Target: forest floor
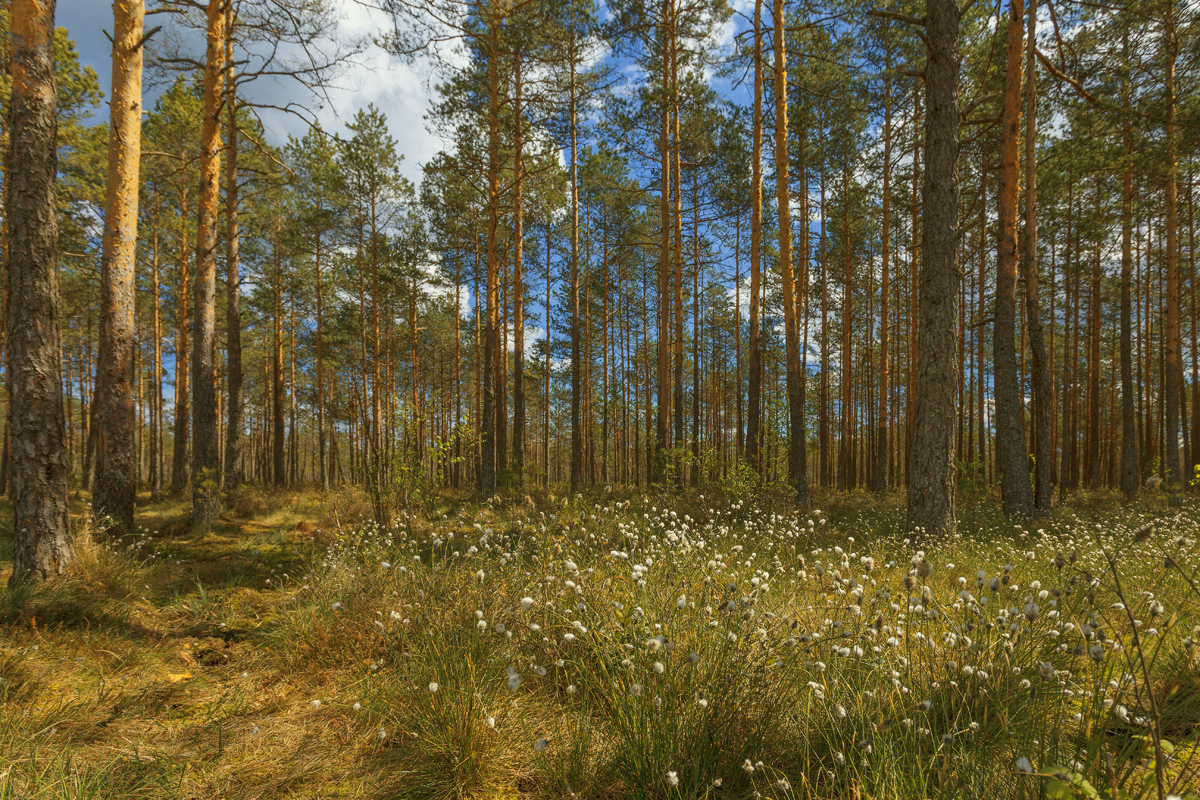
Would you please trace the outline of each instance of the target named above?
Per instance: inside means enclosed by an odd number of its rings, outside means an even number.
[[[1200,510],[1169,510],[1160,497],[1127,507],[1106,496],[1086,500],[1026,529],[1004,522],[985,503],[962,508],[962,535],[920,550],[902,535],[900,499],[843,494],[805,515],[773,501],[597,495],[568,502],[551,494],[488,506],[443,497],[418,517],[378,529],[361,498],[345,493],[243,491],[209,532],[193,532],[186,502],[143,498],[136,537],[79,544],[79,570],[69,579],[30,589],[0,589],[0,798],[527,797],[1021,797],[1177,793],[1200,786],[1200,595],[1196,589]],[[0,586],[11,571],[11,536],[0,531]],[[75,498],[72,511],[84,529],[85,498]]]

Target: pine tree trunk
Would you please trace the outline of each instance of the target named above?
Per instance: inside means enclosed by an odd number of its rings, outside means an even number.
[[[890,380],[889,347],[890,256],[891,246],[891,210],[890,199],[892,110],[891,71],[891,47],[889,42],[886,52],[884,106],[883,143],[882,229],[881,236],[881,290],[879,368],[879,404],[874,454],[872,489],[883,494],[888,489],[889,437],[889,392]]]
[[[1033,506],[1024,436],[1024,398],[1018,369],[1015,339],[1017,268],[1017,218],[1019,190],[1020,94],[1021,90],[1024,13],[1022,0],[1010,0],[1009,7],[1006,81],[1002,108],[998,202],[996,294],[993,331],[997,469],[1000,475],[1002,509],[1007,517],[1027,518],[1032,515]]]
[[[959,50],[960,10],[956,0],[929,0],[925,30],[929,57],[924,74],[926,95],[925,141],[925,171],[922,204],[925,212],[922,239],[923,261],[919,285],[917,374],[915,384],[913,432],[908,495],[908,528],[921,530],[928,536],[943,536],[955,532],[955,473],[953,452],[957,413],[955,394],[959,364],[956,328],[959,287],[958,250]]]
[[[514,265],[513,284],[514,326],[512,467],[517,488],[524,489],[525,482],[526,412],[524,350],[524,336],[523,215],[523,157],[522,58],[518,51],[515,61],[514,88],[515,92],[514,109],[514,217],[513,252]]]
[[[111,115],[108,146],[108,164],[101,271],[100,337],[93,419],[96,427],[96,477],[93,496],[93,513],[97,518],[112,517],[121,533],[133,532],[137,482],[134,422],[133,367],[136,334],[134,316],[136,277],[136,256],[141,146],[142,39],[144,0],[119,0],[113,4],[114,20]]]
[[[803,455],[805,445],[804,424],[804,410],[799,398],[801,361],[798,338],[796,285],[792,262],[792,231],[791,226],[788,148],[788,109],[784,0],[774,0],[774,35],[775,133],[776,189],[779,222],[779,252],[785,323],[786,386],[789,410],[790,436],[788,451],[788,476],[801,506],[808,504],[808,484]]]
[[[1180,327],[1181,297],[1178,258],[1178,190],[1177,137],[1175,71],[1178,45],[1174,21],[1174,3],[1169,3],[1166,12],[1163,49],[1166,60],[1165,92],[1166,98],[1166,187],[1165,210],[1166,244],[1166,280],[1165,377],[1163,389],[1165,395],[1164,468],[1167,487],[1174,489],[1182,485],[1184,478],[1181,472],[1179,440],[1180,424],[1180,399],[1182,379],[1182,360]]]
[[[283,269],[280,239],[282,220],[277,218],[273,246],[275,260],[272,315],[271,382],[272,416],[272,484],[279,488],[286,484],[285,461],[285,431],[283,373],[283,343],[282,330],[283,302],[282,273]]]
[[[748,465],[761,475],[759,450],[762,376],[760,334],[760,309],[762,198],[762,100],[763,88],[761,15],[762,0],[755,0],[754,21],[754,94],[751,175],[751,244],[748,357],[748,393],[747,424],[745,438],[745,458]]]
[[[187,221],[188,213],[187,188],[186,183],[181,191],[179,244],[180,248],[179,286],[177,296],[176,323],[173,454],[170,496],[177,497],[181,496],[188,481],[188,444],[190,429],[190,396],[189,391],[190,359],[189,310],[190,300],[190,248],[187,235]]]
[[[583,482],[583,431],[581,415],[581,368],[579,242],[579,191],[578,168],[576,60],[574,37],[572,38],[569,51],[570,71],[569,119],[571,146],[570,182],[571,198],[571,247],[570,280],[571,302],[570,373],[571,389],[570,410],[571,440],[570,449],[570,492],[577,493]]]
[[[224,469],[224,480],[227,488],[236,488],[243,480],[243,455],[244,403],[240,300],[241,284],[239,275],[238,182],[238,143],[237,100],[232,48],[233,16],[233,2],[227,4],[226,93],[227,157],[225,168],[226,198],[226,304],[228,393]]]
[[[488,125],[487,208],[488,214],[486,248],[486,326],[483,357],[481,427],[480,431],[481,453],[478,485],[480,498],[486,500],[492,497],[496,489],[496,411],[495,382],[498,354],[497,301],[499,186],[499,64],[499,21],[493,18],[489,23],[488,48]]]
[[[327,467],[326,401],[324,367],[323,314],[323,280],[322,259],[323,231],[317,231],[315,238],[315,271],[316,329],[315,333],[316,367],[317,439],[318,483],[321,491],[328,491],[330,484],[330,476]],[[460,318],[456,312],[456,323]]]
[[[1025,215],[1024,270],[1026,282],[1026,314],[1032,360],[1034,449],[1035,466],[1034,503],[1038,514],[1046,515],[1051,511],[1053,496],[1054,454],[1052,441],[1053,385],[1040,311],[1037,218],[1036,104],[1037,88],[1036,59],[1036,18],[1037,0],[1029,0],[1026,59],[1025,126]]]
[[[11,584],[63,574],[69,568],[74,554],[68,521],[66,441],[61,360],[56,193],[57,163],[57,131],[53,1],[14,0],[10,3],[12,80],[5,188],[5,213],[7,225],[8,295],[7,316],[9,415],[10,419],[14,546]]]
[[[217,424],[215,356],[215,285],[218,205],[220,191],[221,141],[220,116],[224,92],[226,20],[224,11],[227,0],[209,0],[207,11],[207,45],[203,101],[204,115],[201,132],[200,171],[193,323],[192,362],[194,435],[193,450],[193,527],[203,531],[214,521],[219,511],[220,457]]]

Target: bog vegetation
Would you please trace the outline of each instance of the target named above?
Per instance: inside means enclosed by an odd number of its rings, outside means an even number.
[[[837,498],[830,507],[799,512],[788,503],[704,496],[659,500],[634,493],[484,505],[439,501],[430,515],[380,525],[345,521],[370,512],[365,496],[240,492],[236,521],[219,521],[207,535],[188,533],[186,506],[156,503],[145,512],[146,529],[115,546],[81,548],[82,570],[68,580],[9,589],[2,597],[8,634],[0,654],[0,756],[4,797],[873,797],[1188,797],[1200,780],[1200,619],[1194,511],[1172,512],[1159,500],[1119,510],[1109,501],[1085,502],[1042,524],[1014,527],[986,504],[968,508],[972,531],[924,549],[907,536],[897,501]]]
[[[0,797],[675,797],[1196,799],[1200,672],[1196,490],[1200,484],[1200,358],[1195,229],[1200,29],[1197,6],[1173,1],[792,0],[118,0],[112,4],[110,91],[71,41],[80,1],[9,0],[0,14],[4,220],[4,427],[0,480],[11,524],[0,538]],[[424,78],[430,99],[418,110],[367,101]],[[403,152],[421,123],[432,153]]]

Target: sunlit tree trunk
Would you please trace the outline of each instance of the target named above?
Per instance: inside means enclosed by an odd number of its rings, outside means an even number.
[[[804,410],[799,399],[801,359],[798,334],[796,286],[792,262],[792,241],[787,133],[788,129],[787,110],[788,106],[785,34],[784,0],[774,0],[774,46],[776,191],[779,220],[779,253],[785,322],[786,385],[789,410],[790,434],[788,462],[789,479],[802,506],[808,503],[808,484],[804,459]]]
[[[1018,368],[1015,338],[1017,271],[1017,229],[1019,186],[1019,156],[1024,12],[1022,0],[1010,0],[1009,6],[1006,80],[1002,105],[997,228],[997,272],[993,331],[997,469],[1000,475],[1001,500],[1004,513],[1010,517],[1029,517],[1033,509],[1033,498],[1030,485],[1024,434],[1024,400]]]
[[[93,418],[96,428],[96,476],[93,495],[93,512],[97,518],[112,517],[122,533],[134,530],[134,512],[137,484],[134,422],[133,363],[137,337],[134,316],[136,280],[136,249],[140,178],[141,130],[143,0],[118,0],[113,3],[114,21],[111,114],[109,130],[107,183],[101,268],[100,336]]]
[[[193,471],[193,526],[204,530],[215,519],[219,509],[220,459],[217,424],[215,354],[215,285],[218,205],[220,192],[221,140],[220,118],[224,91],[226,22],[225,5],[230,0],[209,0],[207,8],[207,48],[205,64],[200,156],[200,187],[197,201],[198,213],[193,323],[192,362],[194,436],[192,457]]]
[[[745,457],[749,466],[761,475],[759,453],[762,375],[760,333],[760,308],[762,196],[762,102],[763,86],[761,12],[762,0],[755,0],[754,21],[754,93],[751,177],[751,238],[748,361],[748,400]]]

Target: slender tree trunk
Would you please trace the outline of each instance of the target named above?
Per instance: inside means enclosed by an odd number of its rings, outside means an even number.
[[[481,456],[479,475],[479,496],[486,500],[494,495],[496,488],[496,402],[495,391],[497,359],[503,357],[498,351],[498,275],[499,169],[499,20],[494,18],[489,21],[487,69],[488,73],[488,161],[487,172],[488,194],[488,214],[486,256],[486,334],[484,343],[482,389]]]
[[[230,0],[209,0],[207,10],[207,46],[203,101],[204,114],[201,135],[196,262],[194,297],[192,367],[194,418],[193,467],[193,527],[203,530],[215,519],[219,511],[220,459],[217,424],[215,356],[215,284],[218,206],[220,185],[221,145],[220,115],[224,91],[226,22],[225,5]]]
[[[190,358],[189,313],[190,289],[189,276],[190,248],[187,235],[188,193],[186,183],[181,189],[179,242],[180,248],[180,276],[177,296],[176,327],[173,452],[172,473],[170,493],[173,498],[181,495],[188,480],[188,442],[190,430],[190,396],[189,392]]]
[[[881,296],[879,362],[879,406],[875,447],[872,484],[875,492],[885,493],[888,486],[889,442],[889,383],[890,379],[889,356],[889,317],[890,283],[889,263],[891,246],[891,212],[890,199],[892,111],[891,71],[891,45],[889,41],[886,51],[883,140],[883,164],[881,258]]]
[[[236,488],[243,481],[243,449],[244,409],[240,298],[238,207],[239,200],[237,151],[238,143],[237,98],[232,47],[233,19],[233,2],[228,2],[226,12],[227,38],[226,53],[226,100],[227,156],[225,164],[226,200],[226,276],[227,374],[228,392],[224,470],[225,485],[229,488]]]
[[[792,232],[791,227],[788,147],[788,106],[784,0],[774,0],[774,42],[775,136],[776,187],[779,231],[779,253],[785,322],[786,385],[789,411],[790,435],[788,450],[788,474],[799,504],[808,504],[808,483],[804,459],[804,410],[799,399],[801,361],[797,321],[798,297],[792,262]]]
[[[93,416],[96,426],[96,475],[92,511],[97,518],[112,517],[121,532],[133,532],[137,480],[134,424],[133,365],[136,337],[134,315],[136,280],[136,255],[141,149],[142,39],[144,0],[119,0],[113,4],[114,18],[111,115],[109,131],[107,186],[101,269],[100,342]]]
[[[153,342],[153,367],[152,380],[153,386],[151,400],[154,411],[151,464],[151,495],[156,498],[162,490],[163,466],[163,455],[162,346],[161,295],[159,238],[160,202],[159,192],[156,188],[154,196],[152,258]]]
[[[853,324],[853,269],[850,218],[850,182],[851,162],[848,157],[843,163],[842,188],[843,202],[842,213],[843,265],[842,320],[842,349],[839,367],[840,373],[840,418],[838,488],[843,491],[854,489],[853,442],[854,423],[852,341],[851,331]]]
[[[583,431],[581,415],[581,374],[580,305],[579,240],[579,201],[577,123],[577,99],[575,42],[573,37],[569,46],[570,71],[569,118],[571,145],[570,184],[571,200],[571,260],[570,271],[571,293],[571,353],[570,362],[571,378],[570,423],[571,427],[570,488],[572,493],[578,492],[583,481]]]
[[[523,249],[523,158],[522,57],[518,51],[515,61],[514,88],[515,92],[514,111],[514,230],[513,253],[514,263],[513,286],[514,321],[514,361],[512,466],[517,487],[523,489],[525,484],[526,412],[524,350],[524,302]]]
[[[959,73],[960,63],[959,38],[960,10],[956,0],[929,0],[925,27],[928,55],[924,76],[926,93],[923,251],[924,256],[920,278],[917,366],[915,386],[913,432],[908,495],[908,527],[936,537],[951,534],[955,528],[955,476],[953,456],[957,413],[955,394],[959,366],[956,324],[960,277],[957,260],[958,230]]]
[[[669,300],[671,237],[670,227],[671,191],[670,127],[671,121],[670,105],[671,77],[667,55],[671,40],[670,27],[673,0],[663,0],[658,32],[663,56],[661,81],[659,158],[660,162],[660,229],[657,298],[658,312],[657,363],[657,409],[650,481],[660,483],[665,482],[667,475],[667,451],[670,446],[671,375],[670,362],[670,311]]]
[[[285,432],[283,370],[283,338],[282,333],[283,319],[283,268],[281,248],[282,220],[277,218],[273,246],[275,261],[273,295],[271,367],[272,429],[272,484],[277,487],[283,487],[286,483],[285,460]]]
[[[1037,214],[1036,100],[1037,92],[1036,51],[1036,18],[1037,0],[1029,0],[1027,19],[1025,115],[1025,218],[1024,269],[1026,285],[1026,314],[1032,360],[1034,449],[1035,465],[1034,502],[1037,513],[1045,515],[1051,511],[1053,496],[1054,455],[1052,439],[1053,397],[1053,383],[1041,316],[1039,289]]]
[[[762,377],[760,331],[760,308],[762,196],[762,96],[763,92],[762,45],[762,0],[755,0],[754,23],[754,94],[751,177],[751,246],[748,357],[749,361],[748,412],[745,447],[745,458],[749,466],[761,475],[759,451]]]
[[[1180,323],[1181,298],[1178,259],[1178,185],[1176,99],[1175,74],[1178,45],[1174,19],[1174,2],[1166,5],[1163,51],[1166,59],[1165,93],[1166,97],[1166,195],[1165,202],[1166,252],[1166,282],[1165,377],[1163,389],[1165,396],[1164,466],[1166,483],[1169,488],[1178,488],[1184,480],[1180,467],[1179,433],[1180,429],[1180,399],[1182,379],[1182,361]]]
[[[1017,227],[1019,188],[1020,97],[1022,76],[1024,11],[1022,0],[1009,0],[1007,65],[1002,111],[998,201],[996,294],[993,331],[997,469],[1000,474],[1002,508],[1006,516],[1024,518],[1031,517],[1033,506],[1024,436],[1024,399],[1018,368],[1015,338],[1017,267]]]
[[[1122,180],[1121,211],[1122,238],[1121,251],[1120,350],[1120,362],[1122,394],[1122,439],[1121,488],[1126,500],[1136,498],[1139,486],[1139,441],[1136,426],[1134,371],[1132,344],[1132,242],[1133,220],[1132,202],[1133,172],[1132,124],[1127,116],[1123,124],[1122,137],[1124,161]],[[1123,105],[1128,109],[1130,100],[1128,41],[1128,32],[1123,35],[1123,51],[1125,55],[1122,80]]]
[[[315,271],[316,329],[315,333],[316,367],[317,435],[318,480],[321,491],[328,491],[330,484],[330,476],[326,464],[326,406],[324,360],[323,319],[323,231],[317,231],[315,238]],[[457,323],[459,318],[456,312],[456,342],[457,340]]]
[[[12,78],[5,188],[5,215],[7,224],[8,298],[7,312],[8,378],[14,538],[12,583],[64,574],[74,556],[68,520],[66,441],[61,361],[56,192],[57,164],[57,123],[54,36],[55,1],[13,0],[10,5]]]

